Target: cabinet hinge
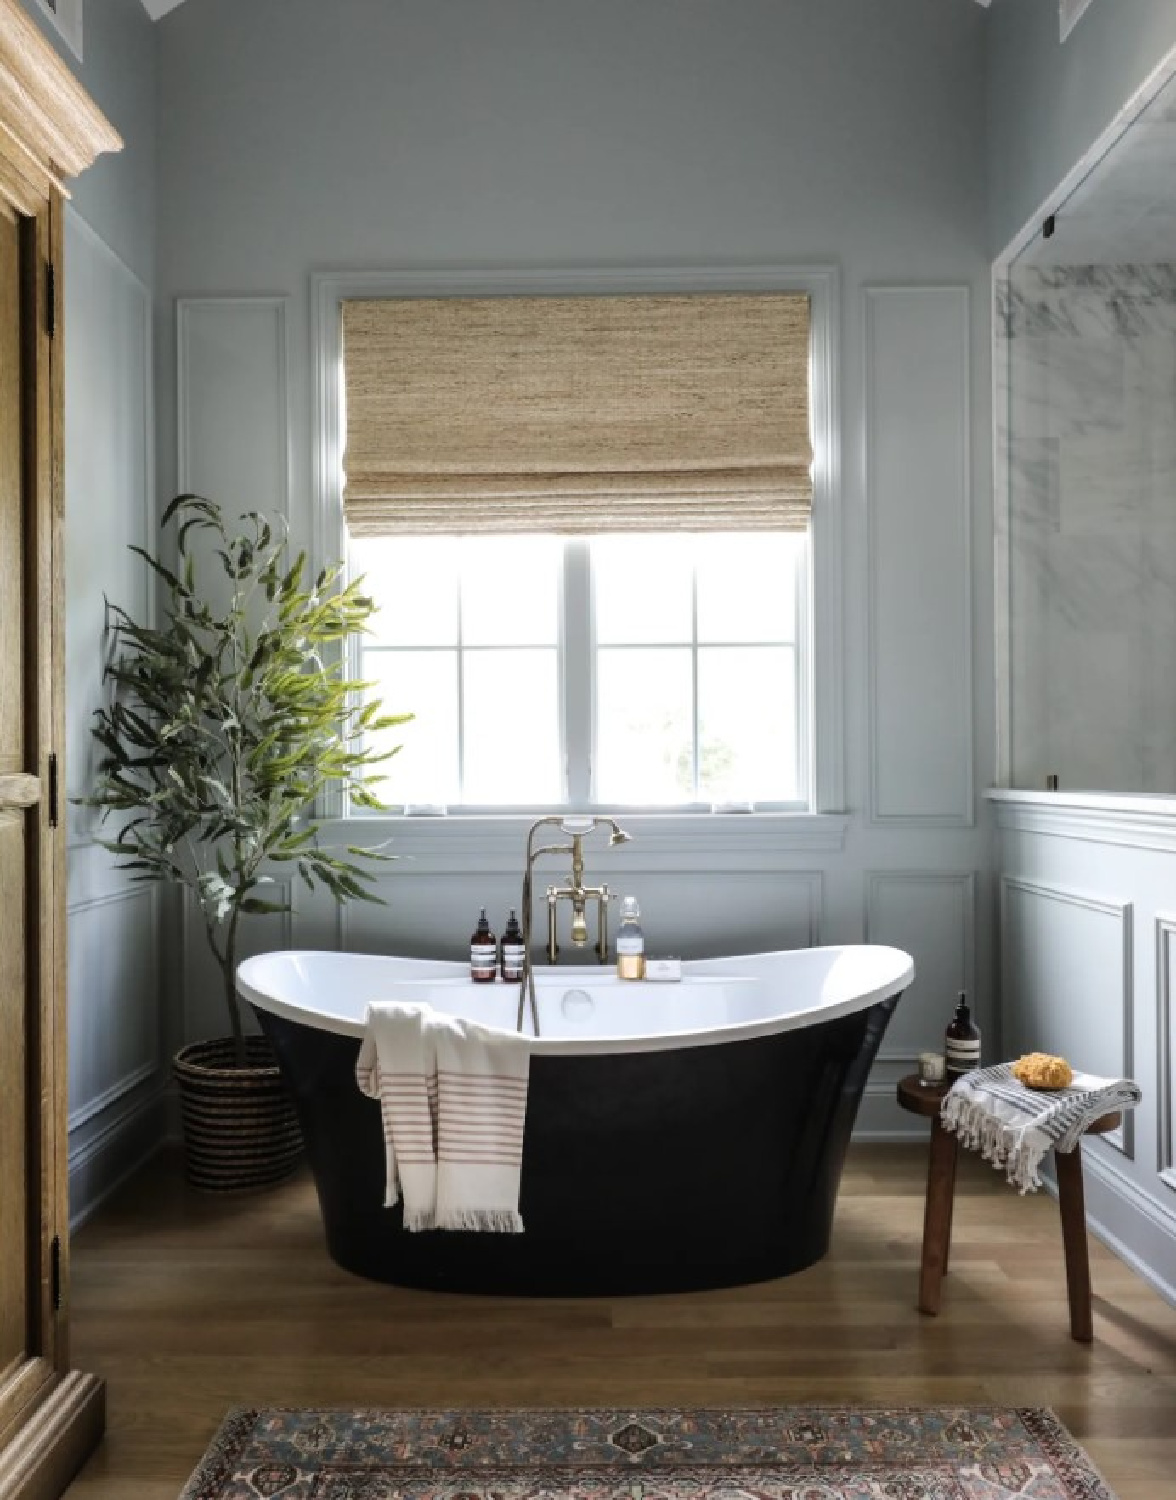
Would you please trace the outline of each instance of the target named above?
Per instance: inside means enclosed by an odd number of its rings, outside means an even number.
[[[62,1299],[61,1276],[61,1243],[59,1235],[55,1235],[50,1245],[50,1272],[52,1305],[54,1310],[60,1310]]]
[[[59,765],[57,753],[53,752],[49,755],[48,768],[48,816],[50,827],[57,828],[59,820]]]
[[[55,264],[51,261],[46,263],[47,330],[49,337],[54,338],[56,330],[56,307],[57,297]]]

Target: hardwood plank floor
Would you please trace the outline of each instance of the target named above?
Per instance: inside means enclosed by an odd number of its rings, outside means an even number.
[[[719,1405],[795,1403],[931,1404],[957,1402],[1052,1406],[1098,1464],[1120,1500],[1171,1500],[1176,1487],[1176,1313],[1107,1250],[1092,1241],[1096,1342],[1084,1347],[1070,1340],[1058,1208],[1046,1195],[1022,1199],[973,1156],[961,1160],[953,1253],[938,1319],[915,1311],[926,1152],[915,1146],[862,1146],[850,1153],[829,1258],[806,1273],[772,1283],[704,1294],[580,1301],[475,1298],[415,1292],[363,1282],[336,1268],[325,1253],[313,1190],[306,1178],[252,1198],[219,1202],[186,1189],[175,1156],[157,1158],[77,1235],[73,1255],[74,1364],[108,1380],[107,1440],[68,1493],[71,1500],[174,1500],[227,1408],[234,1405]]]

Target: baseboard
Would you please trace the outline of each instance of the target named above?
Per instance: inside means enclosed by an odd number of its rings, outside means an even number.
[[[83,1144],[71,1147],[69,1154],[69,1194],[71,1231],[78,1228],[132,1175],[163,1145],[167,1137],[167,1100],[165,1087],[159,1087],[135,1099],[129,1106],[112,1111],[113,1117]]]
[[[60,1379],[0,1453],[0,1500],[57,1500],[101,1439],[105,1424],[105,1386],[97,1377],[73,1371]]]

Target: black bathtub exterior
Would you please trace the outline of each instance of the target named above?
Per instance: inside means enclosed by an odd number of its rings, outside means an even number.
[[[337,1264],[359,1275],[408,1287],[507,1295],[613,1295],[707,1289],[764,1280],[797,1272],[819,1260],[827,1250],[844,1158],[867,1077],[897,1000],[896,996],[852,1015],[756,1039],[653,1052],[587,1056],[534,1055],[531,1064],[520,1204],[526,1232],[518,1235],[403,1231],[401,1208],[384,1209],[384,1154],[378,1103],[360,1094],[353,1076],[359,1041],[257,1010],[297,1104],[331,1253]]]

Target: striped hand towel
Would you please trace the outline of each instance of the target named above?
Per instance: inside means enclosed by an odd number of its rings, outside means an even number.
[[[386,1003],[367,1007],[365,1036],[357,1062],[357,1081],[362,1092],[380,1100],[386,1159],[386,1206],[394,1206],[403,1194],[405,1227],[409,1230],[446,1229],[474,1231],[523,1232],[518,1206],[531,1047],[525,1038],[413,1005]]]
[[[978,1150],[997,1169],[1005,1169],[1007,1180],[1024,1194],[1041,1186],[1039,1167],[1046,1152],[1051,1148],[1064,1153],[1072,1151],[1089,1125],[1106,1114],[1134,1107],[1142,1098],[1140,1087],[1129,1080],[1113,1080],[1075,1072],[1071,1086],[1050,1092],[1029,1089],[1013,1076],[1009,1062],[964,1074],[945,1095],[941,1108],[942,1128],[956,1134],[964,1146]]]

